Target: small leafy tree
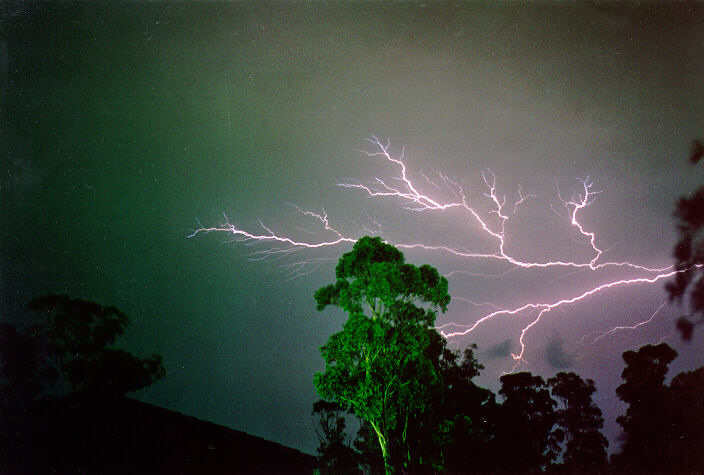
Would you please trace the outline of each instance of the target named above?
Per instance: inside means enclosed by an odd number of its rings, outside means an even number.
[[[626,414],[618,417],[617,422],[624,428],[625,440],[621,452],[613,455],[612,460],[618,468],[630,470],[669,470],[671,466],[667,450],[672,439],[672,408],[668,403],[668,387],[664,384],[669,365],[678,354],[664,342],[658,345],[647,345],[636,351],[627,351],[622,354],[626,365],[622,373],[623,383],[615,389],[618,397],[628,405]]]
[[[402,252],[377,237],[364,237],[356,242],[352,250],[341,257],[336,268],[336,283],[320,288],[315,295],[319,311],[330,305],[338,306],[349,316],[340,332],[333,334],[321,349],[326,371],[315,374],[314,382],[317,392],[324,399],[336,402],[370,424],[377,438],[388,474],[409,466],[414,458],[408,443],[409,429],[415,419],[421,417],[429,404],[433,386],[440,384],[436,368],[426,352],[430,344],[437,310],[445,311],[450,300],[447,280],[428,264],[420,267],[405,263]]]
[[[603,417],[600,408],[594,404],[592,397],[596,390],[594,381],[589,378],[586,382],[578,375],[572,372],[568,373],[561,372],[547,381],[553,395],[558,401],[557,422],[564,432],[566,444],[566,449],[564,453],[564,468],[570,471],[584,471],[595,470],[607,465],[607,453],[608,441],[599,430],[603,427]]]

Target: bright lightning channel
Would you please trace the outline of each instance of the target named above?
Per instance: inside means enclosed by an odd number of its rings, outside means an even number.
[[[337,183],[339,187],[359,191],[375,199],[391,199],[403,202],[403,209],[420,213],[462,210],[495,245],[494,252],[475,252],[447,246],[403,242],[389,243],[400,248],[434,251],[462,258],[505,262],[512,266],[507,272],[522,268],[570,268],[589,272],[607,268],[622,268],[647,273],[651,276],[615,280],[595,286],[586,291],[549,302],[530,302],[515,308],[502,308],[492,303],[477,304],[472,301],[458,297],[476,306],[489,305],[496,310],[483,315],[470,325],[452,322],[436,327],[447,339],[471,333],[480,325],[497,317],[520,315],[526,312],[537,311],[537,316],[520,331],[520,352],[511,354],[515,362],[512,372],[524,361],[526,334],[539,323],[543,315],[558,307],[575,304],[606,290],[618,287],[653,284],[685,270],[674,270],[673,266],[652,268],[625,261],[602,261],[604,251],[598,246],[596,233],[585,228],[579,219],[580,212],[591,204],[599,191],[593,191],[593,181],[588,177],[579,180],[582,188],[568,199],[563,198],[558,187],[557,193],[571,226],[588,242],[592,256],[588,261],[527,261],[506,252],[506,224],[516,212],[519,206],[536,195],[525,194],[519,185],[517,200],[511,204],[507,203],[507,198],[498,194],[495,174],[488,169],[481,173],[487,191],[483,195],[489,202],[489,210],[483,213],[470,203],[461,185],[440,172],[441,183],[432,182],[425,174],[419,173],[438,192],[443,188],[456,198],[452,202],[419,192],[420,185],[411,180],[405,161],[405,147],[397,157],[392,154],[390,141],[383,142],[374,136],[366,141],[372,149],[359,151],[369,158],[386,162],[397,170],[397,177],[375,177],[371,184],[348,182]],[[236,226],[225,216],[225,222],[218,226],[197,228],[188,237],[194,237],[202,233],[220,232],[229,234],[234,240],[249,243],[267,243],[270,247],[250,253],[250,259],[260,260],[308,249],[318,249],[356,242],[357,237],[346,235],[331,225],[325,209],[318,213],[293,205],[298,213],[318,222],[322,228],[321,233],[328,237],[317,240],[301,240],[275,232],[260,220],[261,232],[251,232]],[[312,273],[318,264],[331,258],[313,258],[285,265],[296,277]],[[664,304],[653,313],[650,318],[631,327],[617,326],[602,332],[594,342],[607,335],[623,329],[635,329],[651,322]],[[476,275],[466,271],[455,271],[448,274],[461,273]],[[381,225],[370,218],[371,222],[380,230]],[[487,217],[495,216],[493,225]],[[462,330],[445,331],[450,328],[462,328]]]

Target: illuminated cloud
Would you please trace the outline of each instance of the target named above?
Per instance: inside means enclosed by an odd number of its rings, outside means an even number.
[[[554,368],[560,370],[568,369],[574,365],[575,361],[574,356],[567,352],[564,348],[563,340],[558,335],[553,335],[545,348],[545,357],[547,362]]]
[[[511,356],[511,351],[513,347],[513,343],[512,339],[507,339],[503,341],[498,343],[497,343],[489,348],[486,352],[487,357],[491,359],[504,358]]]

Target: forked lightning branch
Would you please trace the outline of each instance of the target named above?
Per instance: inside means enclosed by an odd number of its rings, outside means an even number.
[[[525,202],[537,198],[532,194],[525,194],[520,185],[512,201],[498,191],[497,177],[489,168],[482,172],[484,187],[480,204],[471,202],[460,181],[440,172],[435,182],[422,173],[411,173],[410,164],[406,163],[404,147],[394,153],[390,141],[384,142],[375,137],[366,140],[368,148],[360,151],[368,160],[385,162],[386,166],[396,171],[394,176],[377,176],[368,183],[347,181],[336,184],[341,188],[361,193],[371,199],[386,201],[400,208],[399,212],[432,213],[460,212],[491,244],[493,250],[475,250],[423,242],[388,242],[398,248],[415,249],[438,252],[463,261],[471,274],[472,263],[480,260],[506,263],[512,270],[558,268],[582,270],[586,285],[596,271],[611,268],[625,269],[631,275],[588,286],[586,290],[564,295],[549,301],[527,301],[522,305],[504,309],[493,303],[475,305],[476,309],[489,304],[493,309],[490,313],[463,314],[461,320],[439,325],[436,329],[448,339],[472,333],[476,328],[492,319],[507,318],[528,312],[536,316],[521,329],[519,337],[520,351],[511,354],[515,361],[513,371],[522,363],[526,348],[526,334],[538,325],[545,314],[560,307],[578,304],[603,292],[621,287],[634,286],[662,285],[663,281],[679,272],[672,266],[661,268],[646,267],[635,262],[605,260],[596,231],[587,228],[580,220],[580,212],[592,204],[598,192],[589,177],[579,180],[579,189],[566,199],[557,189],[557,196],[565,211],[557,214],[565,218],[565,225],[573,228],[589,251],[589,257],[578,260],[561,259],[540,261],[527,260],[507,251],[509,239],[506,226]],[[205,233],[227,233],[233,240],[261,246],[247,255],[252,259],[263,260],[297,254],[297,259],[284,265],[295,276],[300,276],[314,271],[321,263],[332,259],[314,255],[324,248],[348,245],[372,230],[361,228],[359,235],[347,235],[333,225],[345,217],[330,217],[322,207],[319,213],[293,206],[303,219],[315,221],[319,229],[304,240],[284,231],[274,231],[271,224],[260,221],[259,231],[243,229],[231,223],[227,216],[222,224],[211,227],[199,226],[189,237]],[[664,303],[652,315],[633,326],[617,326],[600,330],[597,339],[616,331],[636,328],[651,323]],[[415,180],[410,176],[418,174],[424,180]],[[374,218],[367,216],[378,227],[382,227]],[[308,251],[302,259],[299,251]],[[460,296],[460,300],[472,302]]]

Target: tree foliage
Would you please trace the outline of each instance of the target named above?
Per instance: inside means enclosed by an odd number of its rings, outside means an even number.
[[[612,456],[612,462],[617,468],[630,471],[634,470],[691,473],[704,471],[704,430],[701,423],[704,418],[704,404],[701,399],[704,388],[704,368],[675,375],[669,386],[665,384],[669,364],[676,358],[677,353],[665,343],[657,345],[647,345],[636,351],[627,351],[623,355],[626,366],[622,374],[624,381],[617,389],[617,395],[629,405],[626,414],[618,418],[617,422],[623,427],[625,439],[621,452]]]
[[[338,261],[335,282],[318,290],[315,295],[319,311],[333,304],[348,314],[342,330],[332,335],[321,350],[326,370],[315,375],[315,388],[323,400],[314,409],[320,416],[320,453],[321,471],[354,473],[361,468],[366,472],[453,473],[479,472],[524,473],[550,470],[582,473],[609,470],[606,449],[609,443],[599,430],[604,426],[601,410],[594,404],[595,384],[572,373],[560,373],[547,380],[527,372],[502,375],[499,404],[492,392],[476,385],[473,380],[483,368],[475,356],[476,345],[468,346],[462,353],[448,349],[446,340],[432,328],[437,311],[444,311],[449,303],[446,280],[431,267],[407,265],[401,252],[377,238],[364,237]],[[611,458],[617,470],[704,470],[704,430],[700,422],[704,417],[704,368],[675,376],[668,387],[665,383],[669,365],[677,353],[664,343],[624,353],[623,383],[617,389],[617,396],[628,405],[627,412],[616,420],[625,430],[622,451]],[[359,417],[361,426],[352,444],[346,432],[346,413]]]
[[[672,379],[669,389],[669,406],[674,409],[670,426],[674,433],[670,438],[671,443],[670,449],[673,454],[670,458],[673,462],[673,466],[684,471],[693,471],[704,472],[704,423],[704,396],[704,367],[692,371],[680,373]]]
[[[483,367],[474,357],[475,345],[466,348],[463,354],[449,350],[444,339],[435,333],[424,353],[436,371],[438,383],[427,387],[427,402],[422,412],[408,419],[405,445],[398,446],[411,455],[398,469],[410,473],[521,473],[547,471],[573,473],[603,473],[614,469],[618,471],[674,471],[680,473],[704,470],[704,426],[700,423],[704,418],[704,368],[675,375],[669,386],[665,384],[669,365],[677,355],[667,344],[645,346],[636,351],[626,351],[623,356],[626,366],[622,374],[624,381],[617,389],[617,394],[628,406],[626,413],[616,420],[624,428],[622,452],[613,455],[611,468],[606,457],[607,439],[599,432],[603,425],[602,411],[594,404],[595,384],[573,373],[559,373],[546,382],[540,377],[527,372],[508,374],[501,377],[500,404],[496,402],[494,394],[475,385],[473,381]],[[377,433],[370,422],[362,419],[356,438],[351,445],[345,431],[345,414],[338,403],[319,401],[313,410],[320,414],[322,431],[320,454],[321,471],[332,473],[382,473],[389,470],[388,460],[384,460]]]
[[[31,301],[28,307],[31,317],[22,332],[6,322],[0,325],[0,377],[6,404],[31,401],[41,396],[61,396],[87,394],[105,396],[121,396],[145,387],[163,377],[165,373],[161,356],[153,355],[148,358],[138,358],[125,351],[111,347],[118,336],[122,334],[129,320],[127,316],[115,307],[102,306],[97,303],[61,295],[49,295]]]
[[[330,305],[341,307],[348,315],[342,331],[333,334],[321,349],[326,371],[315,374],[315,387],[321,398],[336,402],[369,423],[377,437],[387,471],[392,472],[412,465],[418,456],[410,452],[409,429],[427,409],[435,387],[440,383],[437,367],[427,353],[435,332],[432,328],[438,310],[445,311],[450,300],[447,280],[428,264],[419,267],[406,263],[402,253],[379,238],[364,237],[356,242],[352,250],[341,257],[336,268],[336,282],[318,290],[315,295],[319,311]]]
[[[673,255],[675,262],[675,268],[678,272],[674,280],[667,283],[666,287],[672,300],[680,302],[687,300],[694,319],[683,316],[678,320],[677,326],[684,340],[691,339],[695,325],[704,323],[704,187],[700,187],[693,195],[681,197],[678,202],[674,214],[679,235],[679,239],[674,248]],[[701,157],[703,146],[701,142],[695,140],[690,159],[691,163],[697,163]]]
[[[316,432],[319,441],[318,454],[319,470],[321,474],[355,474],[360,473],[358,455],[352,447],[346,431],[346,425],[345,412],[340,405],[336,403],[320,400],[313,404],[313,415],[320,415],[316,427]]]
[[[497,443],[506,450],[506,455],[500,462],[501,468],[508,471],[541,471],[553,461],[559,453],[559,444],[562,440],[563,433],[554,427],[557,421],[557,415],[555,411],[556,402],[552,398],[543,377],[532,375],[529,371],[503,375],[500,379],[502,385],[499,394],[504,397],[500,414],[500,423],[497,428]]]
[[[463,352],[451,351],[446,347],[446,342],[442,338],[442,355],[439,359],[442,378],[442,389],[438,392],[439,396],[429,413],[428,424],[434,427],[432,443],[436,445],[439,451],[436,455],[439,462],[436,466],[452,473],[463,473],[469,470],[487,471],[494,467],[497,459],[494,455],[494,425],[497,406],[492,392],[475,384],[473,380],[484,367],[475,358],[476,345],[467,346]]]
[[[421,417],[411,418],[407,430],[407,451],[414,455],[403,469],[411,473],[435,473],[439,472],[462,473],[470,467],[476,470],[490,471],[499,457],[492,455],[496,449],[493,445],[493,429],[491,425],[497,408],[492,392],[476,385],[473,381],[483,367],[474,356],[476,345],[469,346],[462,352],[448,350],[445,338],[434,332],[425,354],[433,362],[441,383],[429,388],[429,401]],[[349,472],[351,467],[361,466],[367,474],[385,473],[384,462],[376,434],[368,422],[360,419],[360,426],[353,444],[358,466],[341,456],[330,456],[346,452],[345,444],[334,442],[345,440],[345,436],[335,430],[327,430],[332,435],[321,438],[319,462],[321,470],[336,473]],[[338,404],[320,401],[314,405],[314,412],[319,412],[322,406],[339,409]],[[331,426],[332,416],[321,415],[321,425]]]
[[[107,440],[100,431],[110,432],[111,427],[99,427],[93,420],[109,408],[119,406],[121,397],[151,384],[165,375],[161,356],[153,355],[148,358],[139,358],[112,346],[118,336],[123,333],[129,318],[117,308],[102,306],[93,302],[57,295],[49,295],[30,302],[26,319],[15,326],[5,322],[0,324],[0,471],[12,473],[71,473],[86,472],[82,464],[90,464],[86,457],[90,450],[76,452],[71,445],[80,442],[86,447],[99,448]],[[54,449],[58,441],[59,446],[72,449]]]
[[[580,472],[597,470],[607,465],[608,461],[606,450],[609,441],[601,434],[600,430],[603,426],[603,415],[599,407],[594,404],[592,397],[596,390],[594,381],[590,379],[584,381],[578,374],[561,372],[547,381],[553,396],[558,400],[558,408],[556,412],[557,422],[564,434],[565,440],[565,450],[563,454],[563,468],[572,472]]]

